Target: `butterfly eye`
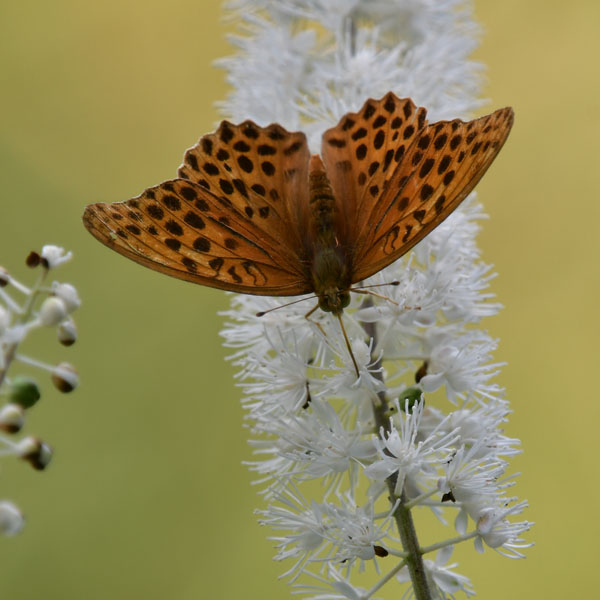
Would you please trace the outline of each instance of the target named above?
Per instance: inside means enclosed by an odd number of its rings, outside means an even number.
[[[325,312],[332,312],[333,310],[330,300],[328,296],[321,296],[318,298],[318,302],[319,308]]]
[[[351,298],[350,297],[350,293],[348,292],[342,292],[339,294],[339,298],[341,303],[341,307],[344,308],[348,307],[350,303]]]
[[[342,310],[350,304],[350,296],[349,292],[337,292],[332,290],[328,293],[326,293],[319,297],[319,308],[325,312],[332,312],[335,314],[341,314]]]

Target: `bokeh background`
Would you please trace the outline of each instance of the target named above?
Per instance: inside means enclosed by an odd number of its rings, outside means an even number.
[[[184,150],[219,119],[213,104],[227,92],[223,74],[211,62],[230,52],[217,0],[106,0],[102,2],[21,0],[0,5],[0,262],[16,274],[31,276],[22,265],[29,250],[51,242],[73,250],[77,257],[55,277],[75,283],[84,302],[78,316],[80,341],[67,350],[40,333],[34,343],[37,357],[76,363],[83,385],[66,397],[46,386],[43,401],[31,414],[27,429],[55,446],[55,461],[44,474],[4,460],[0,496],[14,499],[28,515],[28,526],[18,538],[0,540],[0,595],[13,600],[258,598],[288,598],[289,590],[277,577],[283,566],[272,562],[273,549],[252,513],[259,502],[241,461],[249,457],[233,373],[220,344],[218,310],[228,306],[225,294],[158,275],[117,256],[93,240],[81,226],[80,216],[85,203],[123,200],[173,175]],[[508,144],[478,190],[490,216],[480,239],[486,261],[494,263],[500,275],[492,287],[507,308],[487,325],[501,341],[498,359],[509,362],[500,378],[513,403],[514,414],[505,432],[522,440],[525,452],[512,467],[522,473],[516,492],[532,504],[524,517],[537,523],[529,537],[537,542],[525,561],[510,561],[489,550],[481,557],[469,549],[459,552],[460,570],[471,578],[481,599],[595,597],[600,520],[595,509],[599,491],[597,450],[599,406],[594,373],[598,373],[599,223],[598,182],[600,9],[598,1],[478,0],[475,12],[486,33],[476,57],[487,65],[489,109],[511,104],[516,110],[516,124]]]

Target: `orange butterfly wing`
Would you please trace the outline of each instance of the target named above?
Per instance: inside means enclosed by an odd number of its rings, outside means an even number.
[[[109,204],[92,204],[86,208],[83,219],[86,227],[101,242],[127,257],[154,270],[195,283],[248,294],[283,296],[312,292],[309,267],[303,255],[304,247],[300,240],[301,224],[306,218],[309,153],[304,133],[289,133],[277,124],[262,128],[249,121],[236,126],[224,120],[215,133],[203,136],[197,145],[187,151],[179,171],[180,179],[164,182],[125,202]]]
[[[359,113],[345,115],[337,126],[324,134],[323,155],[335,194],[345,192],[350,200],[345,209],[345,218],[354,223],[353,282],[365,279],[398,259],[450,215],[472,190],[495,158],[507,137],[513,122],[513,109],[506,108],[470,122],[455,120],[426,124],[424,108],[418,108],[408,99],[399,99],[391,92],[379,100],[369,100]]]
[[[359,112],[345,114],[337,126],[326,131],[323,136],[322,157],[338,203],[339,214],[343,217],[339,227],[342,237],[348,246],[353,247],[355,254],[361,250],[360,246],[366,242],[366,235],[372,227],[373,210],[401,160],[421,129],[426,125],[426,110],[415,106],[411,99],[400,99],[390,92],[380,100],[368,99]]]
[[[297,267],[299,261],[304,259],[297,254],[303,246],[301,233],[307,226],[309,152],[306,137],[302,132],[289,132],[279,125],[273,124],[263,128],[250,121],[246,121],[236,126],[224,120],[215,133],[203,136],[197,144],[185,152],[184,161],[178,172],[179,177],[194,181],[214,194],[227,199],[243,220],[250,220],[257,224],[264,235],[275,241],[287,267]]]
[[[140,196],[121,203],[88,205],[83,216],[85,227],[100,241],[117,252],[147,267],[177,278],[212,287],[256,295],[293,295],[307,293],[312,289],[298,263],[294,266],[285,265],[279,246],[260,229],[260,225],[249,218],[243,219],[232,207],[197,184],[183,179],[175,179],[146,190]]]
[[[259,295],[295,295],[314,291],[311,276],[311,218],[308,179],[309,153],[304,133],[290,132],[275,124],[262,128],[250,121],[237,125],[224,121],[215,133],[202,137],[196,146],[188,150],[179,171],[180,179],[165,182],[123,203],[90,205],[85,209],[84,224],[103,243],[140,264],[178,278],[213,287]],[[510,107],[467,123],[457,120],[427,124],[425,109],[416,107],[410,99],[399,99],[391,92],[379,100],[368,100],[359,112],[346,114],[336,127],[324,132],[322,157],[337,203],[335,233],[348,256],[353,282],[360,281],[395,261],[444,220],[471,191],[498,153],[512,126],[513,113]]]

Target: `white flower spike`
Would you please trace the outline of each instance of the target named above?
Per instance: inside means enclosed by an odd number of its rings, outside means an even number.
[[[345,341],[338,322],[320,310],[304,318],[312,304],[298,303],[267,313],[291,300],[234,294],[222,336],[240,370],[239,381],[255,439],[251,441],[256,457],[250,467],[259,474],[268,506],[259,512],[261,521],[276,530],[276,559],[290,561],[285,574],[302,598],[367,600],[381,597],[384,587],[390,598],[401,597],[394,585],[410,585],[404,596],[424,600],[474,594],[470,581],[448,562],[454,545],[472,539],[478,551],[487,546],[511,557],[522,557],[527,544],[520,537],[532,524],[513,520],[527,505],[507,497],[509,459],[519,452],[519,441],[505,436],[502,429],[511,409],[495,379],[502,365],[493,359],[497,345],[480,324],[501,309],[489,287],[495,273],[482,259],[475,240],[485,215],[473,195],[402,258],[360,285],[378,285],[372,295],[353,293],[342,317],[349,341]],[[468,59],[479,32],[469,5],[457,0],[235,0],[228,3],[240,28],[232,41],[239,51],[221,62],[233,89],[221,107],[226,118],[238,122],[250,119],[263,126],[276,122],[288,129],[305,131],[312,151],[319,152],[322,134],[345,114],[359,109],[367,98],[379,98],[390,91],[427,108],[432,121],[465,117],[483,103],[478,99],[481,66]],[[457,531],[427,548],[421,547],[411,514],[430,511],[430,517],[454,523]],[[379,576],[371,590],[357,586],[355,576],[367,568]]]

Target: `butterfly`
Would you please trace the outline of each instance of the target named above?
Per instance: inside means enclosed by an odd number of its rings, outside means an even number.
[[[428,123],[425,109],[390,92],[380,99],[368,99],[358,113],[349,113],[323,134],[321,154],[311,154],[303,132],[290,132],[277,124],[262,127],[249,120],[237,125],[225,121],[186,152],[177,178],[147,189],[138,196],[121,203],[87,205],[82,219],[86,227],[102,244],[153,270],[199,284],[246,294],[287,296],[315,293],[320,308],[339,317],[350,302],[350,288],[397,260],[449,216],[476,185],[503,146],[513,123],[513,110],[507,107],[466,123],[458,119]]]

